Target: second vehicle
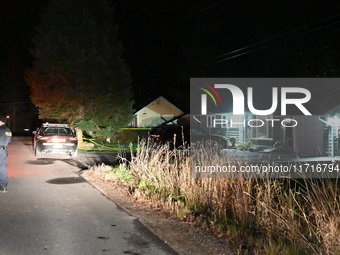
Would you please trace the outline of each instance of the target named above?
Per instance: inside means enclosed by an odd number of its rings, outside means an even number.
[[[33,147],[35,154],[37,158],[41,157],[44,154],[68,154],[72,157],[77,157],[78,140],[75,134],[71,128],[66,124],[60,124],[44,123],[41,128],[34,132]]]

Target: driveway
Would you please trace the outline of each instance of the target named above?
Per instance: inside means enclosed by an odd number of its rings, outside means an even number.
[[[117,254],[175,254],[177,253],[141,224],[138,219],[127,213],[89,184],[78,173],[84,165],[65,156],[60,159],[58,157],[35,159],[33,152],[30,138],[15,137],[9,147],[9,180],[8,193],[0,193],[0,224],[1,228],[0,237],[0,255],[39,254],[71,255]]]

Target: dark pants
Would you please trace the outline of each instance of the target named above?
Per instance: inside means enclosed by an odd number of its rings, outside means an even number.
[[[5,187],[7,187],[8,181],[7,165],[8,163],[8,151],[6,150],[1,150],[0,153],[0,186]]]

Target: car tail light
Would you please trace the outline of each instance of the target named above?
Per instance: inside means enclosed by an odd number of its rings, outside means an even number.
[[[42,136],[40,136],[36,137],[40,140],[45,141],[49,140],[50,137]]]
[[[77,138],[75,137],[69,137],[68,139],[71,141],[77,141]]]

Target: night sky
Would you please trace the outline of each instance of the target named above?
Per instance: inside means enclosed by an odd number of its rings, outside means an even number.
[[[163,96],[185,111],[189,111],[189,77],[339,77],[339,42],[340,14],[339,1],[323,1],[291,0],[285,1],[201,0],[193,1],[161,0],[112,0],[115,13],[114,22],[119,25],[119,36],[124,48],[123,56],[131,71],[135,102],[135,109],[138,110],[159,96]],[[29,91],[23,80],[23,72],[32,62],[29,51],[33,46],[32,41],[41,8],[48,1],[36,0],[1,0],[0,7],[0,91],[0,102],[8,102],[29,101]]]

